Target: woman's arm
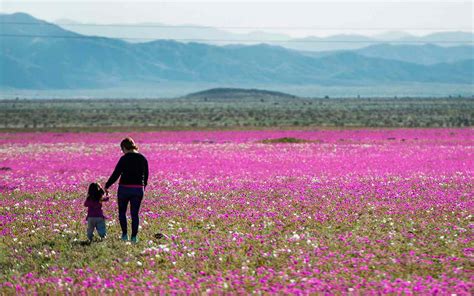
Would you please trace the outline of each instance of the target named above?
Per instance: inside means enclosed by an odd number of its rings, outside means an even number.
[[[112,174],[106,183],[105,188],[106,190],[115,183],[120,176],[123,170],[123,163],[122,158],[120,158]]]
[[[145,157],[144,166],[144,187],[148,186],[147,185],[149,173],[148,162],[146,158]]]

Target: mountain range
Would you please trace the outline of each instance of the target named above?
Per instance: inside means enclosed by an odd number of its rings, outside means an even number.
[[[64,89],[101,88],[136,82],[154,84],[170,81],[245,84],[253,83],[307,85],[311,84],[328,85],[372,85],[380,83],[401,83],[405,82],[474,84],[474,67],[473,46],[442,47],[435,45],[377,45],[350,51],[306,52],[265,44],[219,46],[192,42],[186,43],[169,40],[158,40],[149,42],[133,43],[118,39],[88,36],[66,30],[54,24],[43,21],[23,13],[0,15],[0,39],[1,43],[0,62],[0,87],[20,89]]]
[[[386,59],[426,65],[431,65],[439,63],[451,63],[463,60],[474,59],[474,46],[463,45],[447,47],[444,47],[427,43],[429,44],[413,45],[406,45],[380,44],[372,45],[359,49],[349,51],[364,56],[369,57]],[[348,50],[340,50],[336,51],[306,52],[307,55],[314,57],[322,57],[338,53],[348,52]]]
[[[373,45],[388,43],[399,45],[410,45],[431,44],[445,47],[448,46],[474,45],[474,34],[465,32],[439,32],[430,34],[423,36],[416,36],[399,32],[393,32],[376,36],[369,36],[350,34],[342,34],[325,37],[319,37],[311,36],[303,38],[293,39],[286,42],[278,42],[275,44],[296,50],[313,51],[342,50],[340,49],[351,50],[358,49]]]
[[[65,29],[81,34],[121,39],[133,43],[140,43],[158,39],[191,40],[220,45],[241,43],[248,44],[267,43],[292,49],[308,51],[349,50],[356,49],[388,42],[399,45],[411,44],[416,45],[427,43],[442,46],[450,46],[469,45],[474,43],[474,33],[454,31],[438,32],[422,36],[417,36],[404,32],[392,31],[369,36],[354,34],[340,34],[323,37],[311,36],[300,38],[292,38],[291,36],[279,33],[273,33],[260,30],[247,33],[237,33],[207,26],[185,25],[169,25],[161,23],[115,24],[86,24],[64,19],[56,21],[56,24]]]

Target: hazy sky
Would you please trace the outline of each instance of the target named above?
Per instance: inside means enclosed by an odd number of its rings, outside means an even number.
[[[0,8],[3,13],[24,12],[48,21],[67,19],[85,23],[109,24],[114,23],[135,23],[152,22],[176,25],[183,24],[210,25],[237,32],[245,32],[259,30],[284,33],[295,36],[314,35],[324,35],[342,33],[376,34],[385,31],[405,31],[417,34],[423,34],[443,30],[454,30],[473,31],[473,3],[469,1],[350,1],[316,1],[304,2],[282,1],[225,1],[213,2],[191,1],[82,1],[74,0],[48,1],[0,0]],[[231,29],[226,27],[246,27]]]

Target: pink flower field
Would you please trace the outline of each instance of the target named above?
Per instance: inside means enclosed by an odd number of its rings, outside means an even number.
[[[114,133],[0,133],[0,294],[213,294],[352,294],[356,295],[403,294],[472,295],[474,291],[474,129],[398,129],[390,130],[241,131]],[[121,154],[119,144],[124,136],[133,136],[150,165],[150,180],[141,209],[139,243],[133,244],[121,242],[114,190],[110,202],[103,204],[107,217],[108,238],[88,245],[81,244],[86,238],[86,210],[83,206],[88,183],[97,181],[103,184],[109,176]],[[304,139],[303,143],[263,143],[262,140],[285,137]],[[166,233],[170,239],[154,239],[156,232]]]

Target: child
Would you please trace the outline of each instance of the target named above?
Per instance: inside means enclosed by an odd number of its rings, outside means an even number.
[[[102,202],[110,199],[104,196],[105,192],[102,188],[99,183],[92,183],[89,185],[87,198],[84,204],[84,206],[88,208],[88,213],[86,219],[88,223],[87,234],[88,241],[92,241],[94,229],[97,229],[98,234],[101,238],[105,238],[106,232],[105,217],[102,210]]]

